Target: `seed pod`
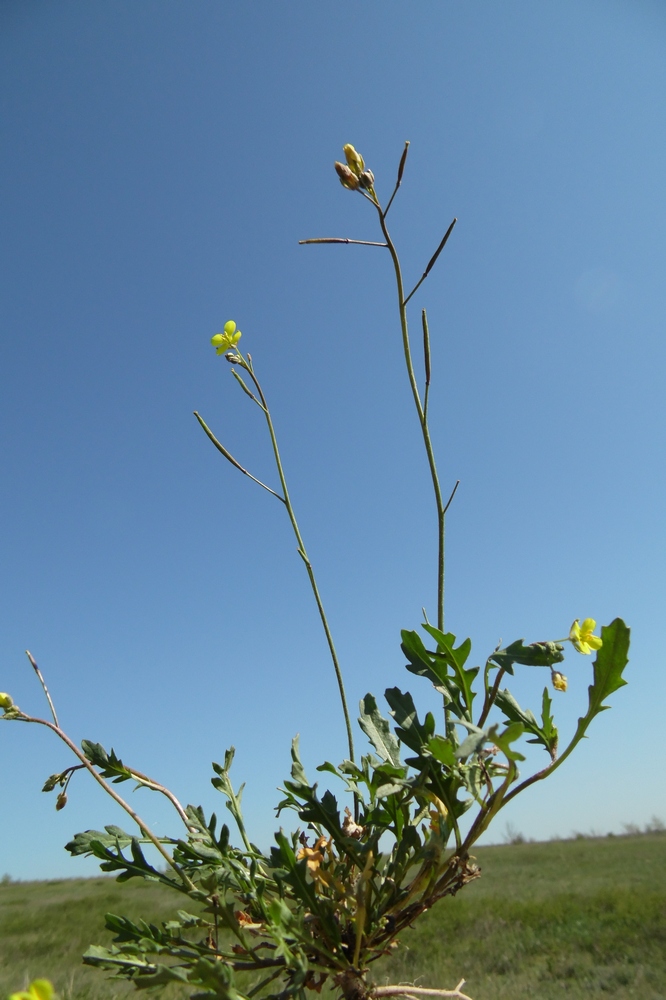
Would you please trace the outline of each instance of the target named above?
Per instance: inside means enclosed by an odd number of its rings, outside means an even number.
[[[567,677],[558,671],[552,670],[552,679],[553,687],[558,691],[563,692],[567,691]]]

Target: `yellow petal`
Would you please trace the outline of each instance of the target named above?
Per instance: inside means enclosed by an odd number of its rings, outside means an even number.
[[[224,332],[229,336],[233,335],[236,329],[236,325],[234,321],[230,320],[225,323],[224,328]]]
[[[358,178],[365,168],[363,157],[359,154],[351,144],[347,144],[342,147],[349,167]]]
[[[45,979],[38,979],[31,982],[29,989],[31,994],[39,1000],[51,1000],[54,993],[54,988],[50,981]]]

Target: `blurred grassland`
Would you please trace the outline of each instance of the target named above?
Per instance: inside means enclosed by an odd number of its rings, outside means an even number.
[[[482,877],[423,917],[418,926],[402,934],[397,952],[372,970],[376,983],[412,982],[422,986],[450,988],[464,976],[466,992],[476,1000],[582,1000],[597,997],[606,1000],[666,1000],[666,833],[521,844],[476,849],[476,858],[483,871]],[[98,879],[0,884],[0,997],[25,986],[32,978],[49,977],[64,1000],[106,1000],[134,993],[133,988],[82,965],[80,957],[90,943],[109,944],[111,936],[103,929],[105,911],[158,922],[171,918],[179,907],[193,909],[184,897],[176,897],[160,887],[135,880],[124,885],[102,877]],[[166,995],[173,998],[187,995],[180,987],[170,987]]]

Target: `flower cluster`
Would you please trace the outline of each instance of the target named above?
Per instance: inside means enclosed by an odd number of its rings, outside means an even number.
[[[374,197],[374,176],[371,170],[365,168],[365,164],[363,158],[351,144],[346,144],[343,149],[347,163],[335,162],[334,166],[342,185],[349,190],[368,190]]]

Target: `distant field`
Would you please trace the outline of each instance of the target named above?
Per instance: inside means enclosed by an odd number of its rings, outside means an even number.
[[[484,876],[425,916],[419,926],[401,936],[400,947],[389,965],[374,968],[376,982],[415,982],[424,986],[451,987],[463,976],[468,994],[476,1000],[666,1000],[666,835],[657,833],[637,836],[578,840],[478,848],[475,854]],[[122,885],[106,879],[0,884],[0,998],[23,986],[34,977],[50,977],[64,1000],[106,1000],[127,995],[128,987],[81,965],[80,956],[90,943],[109,943],[102,914],[108,911],[159,921],[168,918],[183,903],[162,889],[137,881]]]

